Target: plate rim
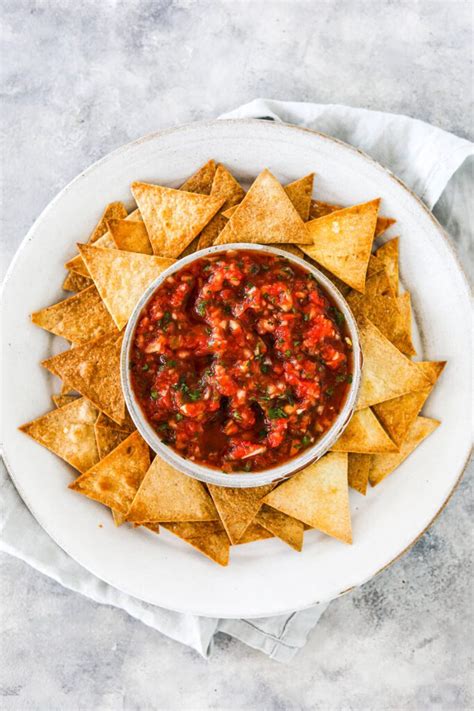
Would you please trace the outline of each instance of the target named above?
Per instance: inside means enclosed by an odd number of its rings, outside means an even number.
[[[267,121],[262,119],[217,119],[189,123],[153,132],[120,146],[94,162],[83,170],[61,189],[44,208],[28,230],[17,249],[6,272],[0,292],[0,299],[3,309],[3,297],[21,254],[33,238],[38,223],[55,207],[56,203],[90,172],[139,145],[175,133],[191,129],[211,129],[220,124],[260,125],[264,122],[267,128],[278,129],[283,128],[318,136],[325,141],[337,144],[361,157],[378,170],[387,175],[415,200],[429,218],[453,258],[460,281],[458,294],[470,304],[470,289],[468,280],[457,253],[446,231],[419,196],[389,169],[385,167],[362,150],[327,134],[308,128],[282,122]],[[142,596],[138,597],[93,571],[69,552],[50,532],[49,528],[35,512],[34,504],[29,502],[17,481],[8,457],[2,435],[0,442],[1,455],[8,473],[18,493],[30,512],[47,535],[70,557],[91,574],[125,594],[153,605],[158,604]],[[442,512],[459,486],[471,458],[472,448],[468,452],[456,479],[444,500],[421,532],[389,561],[374,573],[355,582],[349,587],[329,599],[334,599],[364,584],[393,564],[407,552],[426,532]],[[244,616],[248,618],[271,616],[302,610],[327,601],[323,599],[312,601],[304,605],[272,611],[266,614],[261,612],[250,614],[246,612]],[[166,608],[178,612],[198,615],[204,617],[216,617],[212,614],[189,608],[172,607],[167,605]],[[238,617],[239,613],[224,614],[219,611],[219,617],[226,619]]]

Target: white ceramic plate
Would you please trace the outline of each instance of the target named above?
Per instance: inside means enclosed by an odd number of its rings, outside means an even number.
[[[80,175],[53,200],[28,233],[12,265],[3,290],[3,450],[9,471],[24,501],[43,528],[73,558],[104,581],[140,599],[171,609],[211,616],[232,617],[259,617],[300,609],[334,597],[369,579],[409,547],[440,511],[460,477],[470,450],[469,339],[470,308],[467,285],[443,230],[426,209],[397,179],[360,152],[328,137],[306,130],[268,122],[245,120],[197,124],[149,136],[112,153]],[[352,204],[381,196],[383,214],[397,217],[396,233],[401,235],[401,276],[412,295],[425,359],[448,359],[448,365],[424,412],[443,423],[394,474],[365,497],[351,491],[354,543],[351,547],[313,531],[306,533],[304,551],[299,555],[276,539],[233,548],[229,568],[220,568],[165,531],[158,535],[124,526],[116,530],[106,509],[66,488],[74,475],[69,466],[16,430],[17,426],[51,409],[50,395],[58,389],[58,383],[38,362],[59,350],[58,340],[31,324],[27,314],[64,297],[60,286],[65,273],[62,264],[75,253],[74,243],[85,239],[107,202],[120,199],[130,202],[129,185],[134,179],[176,186],[210,157],[225,163],[238,178],[247,183],[266,165],[285,183],[316,170],[316,196],[323,200]]]

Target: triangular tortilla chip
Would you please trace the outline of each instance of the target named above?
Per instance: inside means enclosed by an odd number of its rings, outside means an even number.
[[[314,244],[302,246],[303,251],[320,264],[344,282],[358,291],[364,292],[367,269],[374,237],[378,208],[381,200],[377,199],[370,202],[340,210],[305,224]]]
[[[213,503],[202,483],[178,471],[156,456],[130,509],[127,519],[133,522],[174,522],[207,521],[219,520]]]
[[[369,480],[372,486],[376,486],[378,484],[398,467],[419,444],[438,427],[440,423],[436,420],[429,418],[421,417],[417,417],[411,426],[409,431],[398,453],[373,455],[371,458],[371,463],[369,475]]]
[[[373,254],[370,255],[366,278],[368,278],[381,271],[385,269],[384,263]],[[367,287],[367,280],[366,282],[366,289]],[[393,292],[392,295],[396,295]]]
[[[309,219],[316,219],[332,213],[333,212],[343,209],[344,206],[340,205],[332,204],[316,200],[311,200]],[[397,221],[392,218],[388,218],[380,215],[377,219],[375,230],[375,237],[379,236],[384,232]]]
[[[222,211],[240,203],[244,196],[245,192],[238,182],[232,175],[223,165],[219,164],[217,167],[212,185],[211,196],[217,198],[222,198],[224,201],[221,209],[204,228],[200,234],[197,246],[198,249],[203,249],[212,245],[219,234],[224,228],[227,223],[226,218],[222,216]]]
[[[208,485],[208,488],[223,524],[232,543],[237,543],[241,538],[248,525],[253,521],[262,504],[263,497],[272,490],[273,485],[269,485],[252,488],[241,488],[221,487],[214,485]]]
[[[138,432],[134,432],[107,456],[69,485],[70,488],[111,508],[121,514],[127,513],[138,489],[149,467],[149,448]]]
[[[168,257],[178,257],[212,218],[224,203],[222,199],[190,192],[139,182],[132,183],[131,189],[145,223],[154,253],[160,255]]]
[[[31,319],[33,323],[56,335],[60,336],[76,344],[91,340],[116,330],[115,325],[100,296],[95,286],[91,286],[77,294],[42,310],[31,314]]]
[[[400,447],[404,441],[410,428],[423,406],[432,390],[434,384],[445,366],[445,362],[417,362],[418,366],[430,381],[427,387],[415,392],[411,392],[396,398],[374,405],[374,412],[378,419],[393,441]]]
[[[298,551],[302,551],[304,532],[304,524],[296,519],[272,508],[264,504],[258,513],[254,522],[260,525]]]
[[[391,452],[398,451],[397,447],[387,434],[370,408],[355,411],[344,431],[332,447],[332,451],[343,452],[370,453]]]
[[[96,441],[100,459],[102,459],[112,451],[123,441],[129,436],[129,432],[119,428],[116,426],[101,425],[96,422],[94,426]]]
[[[412,340],[412,315],[411,296],[409,292],[405,292],[396,298],[401,315],[399,336],[396,344],[399,349],[408,356],[412,356],[417,353]]]
[[[126,324],[138,300],[149,285],[153,281],[167,268],[173,264],[174,260],[127,251],[102,249],[94,246],[84,245],[77,245],[98,290],[118,329],[122,330]]]
[[[145,225],[142,221],[120,220],[115,219],[108,222],[108,226],[109,232],[116,246],[117,250],[135,252],[143,254],[152,255],[153,251],[148,236]]]
[[[344,453],[329,453],[316,462],[295,474],[265,497],[265,503],[276,509],[305,523],[309,526],[347,543],[352,543],[351,523],[348,490],[348,455]]]
[[[362,318],[359,322],[360,330],[360,338],[363,357],[361,386],[356,408],[362,409],[426,387],[429,383],[427,377],[417,363],[411,361],[404,355],[367,319]]]
[[[348,456],[348,480],[349,486],[365,496],[369,480],[369,473],[371,465],[371,454],[366,454],[350,453]]]
[[[56,394],[51,396],[52,401],[57,408],[63,407],[65,405],[69,404],[78,398],[78,396],[73,394]]]
[[[91,401],[100,410],[104,412],[120,424],[125,418],[125,406],[120,379],[120,353],[123,334],[111,333],[100,338],[56,355],[42,362],[42,365],[66,382],[70,388],[76,390]]]
[[[94,243],[107,232],[107,221],[114,219],[121,219],[127,217],[127,210],[122,202],[117,201],[107,205],[99,221],[90,235],[88,241],[89,245]]]
[[[307,243],[311,242],[304,223],[281,185],[273,175],[268,170],[264,170],[256,179],[230,219],[213,244],[224,244],[234,242],[243,242],[269,244],[274,243]]]
[[[223,566],[227,566],[229,559],[229,555],[230,547],[229,540],[220,521],[212,521],[208,522],[163,523],[162,526],[192,546],[212,560]]]
[[[392,289],[395,295],[398,295],[399,281],[399,238],[397,237],[390,240],[376,250],[375,254],[376,258],[382,261],[385,267],[390,283]]]
[[[85,471],[95,464],[99,459],[94,432],[94,424],[98,413],[96,408],[86,398],[80,398],[72,402],[54,410],[20,427],[21,430],[81,472]]]
[[[217,166],[214,160],[211,159],[186,180],[180,187],[181,190],[191,192],[207,195],[211,193],[212,185]]]
[[[239,540],[232,545],[238,545],[243,544],[250,543],[262,540],[266,540],[275,537],[273,533],[252,521],[246,529]]]
[[[63,282],[62,287],[63,290],[73,292],[78,292],[88,287],[93,285],[93,281],[88,277],[77,273],[70,270]]]
[[[65,267],[75,273],[88,277],[90,276],[80,254],[65,263]],[[115,249],[116,247],[115,243],[109,231],[107,231],[98,239],[94,242],[94,246],[106,249]],[[137,209],[124,218],[125,220],[138,221],[142,220],[139,210]]]
[[[97,426],[104,427],[119,429],[122,431],[130,433],[136,429],[136,427],[126,408],[125,412],[125,416],[122,422],[118,424],[103,412],[99,413],[96,423]]]
[[[309,219],[312,191],[313,192],[314,173],[311,173],[285,186],[284,189],[298,213],[302,220],[305,222]]]

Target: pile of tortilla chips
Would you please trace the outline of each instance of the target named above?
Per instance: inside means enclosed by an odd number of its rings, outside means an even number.
[[[380,199],[346,208],[312,199],[314,173],[283,186],[265,169],[246,192],[225,166],[209,161],[178,189],[137,182],[130,187],[137,206],[129,215],[121,201],[108,205],[86,243],[78,245],[79,253],[67,262],[68,273],[62,287],[76,294],[31,315],[33,323],[69,341],[71,348],[44,361],[42,365],[63,381],[61,393],[52,397],[56,408],[20,428],[71,465],[80,474],[68,487],[110,508],[116,525],[145,526],[156,534],[162,526],[223,566],[228,562],[230,546],[275,537],[300,552],[305,530],[313,528],[346,543],[352,543],[349,486],[365,496],[368,484],[375,486],[388,476],[440,423],[419,415],[445,364],[437,361],[412,361],[415,351],[412,340],[410,294],[399,290],[398,237],[377,245],[374,240],[396,221],[379,215]],[[210,487],[173,469],[148,449],[126,410],[120,382],[120,353],[123,330],[139,297],[150,283],[176,259],[209,245],[234,242],[274,244],[313,263],[332,279],[345,296],[358,322],[363,355],[363,374],[358,403],[352,419],[330,452],[283,483],[248,489]]]

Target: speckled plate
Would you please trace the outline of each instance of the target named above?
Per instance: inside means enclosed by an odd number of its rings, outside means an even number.
[[[257,617],[283,613],[335,597],[364,582],[395,560],[420,536],[443,507],[460,478],[470,450],[469,338],[470,306],[467,285],[445,233],[424,205],[389,172],[360,152],[329,137],[303,129],[263,121],[245,120],[196,124],[151,135],[110,154],[75,179],[49,205],[29,231],[9,271],[3,291],[2,362],[3,452],[9,471],[23,499],[43,528],[71,557],[104,581],[142,600],[172,609],[208,616]],[[136,179],[176,186],[211,156],[222,162],[245,184],[267,165],[284,183],[316,170],[316,195],[322,200],[351,204],[381,196],[383,214],[397,217],[396,232],[401,235],[401,276],[406,287],[411,291],[420,334],[420,357],[449,362],[424,411],[443,423],[393,475],[365,497],[351,491],[354,543],[351,547],[313,531],[306,532],[304,551],[299,555],[276,539],[233,548],[229,567],[223,570],[165,531],[157,537],[149,531],[115,527],[106,509],[66,488],[74,475],[70,467],[18,431],[17,426],[51,409],[50,395],[58,389],[58,382],[38,363],[64,347],[64,343],[30,324],[28,313],[64,297],[61,287],[66,259],[74,254],[74,244],[88,234],[106,202],[119,199],[130,202],[129,184]]]

